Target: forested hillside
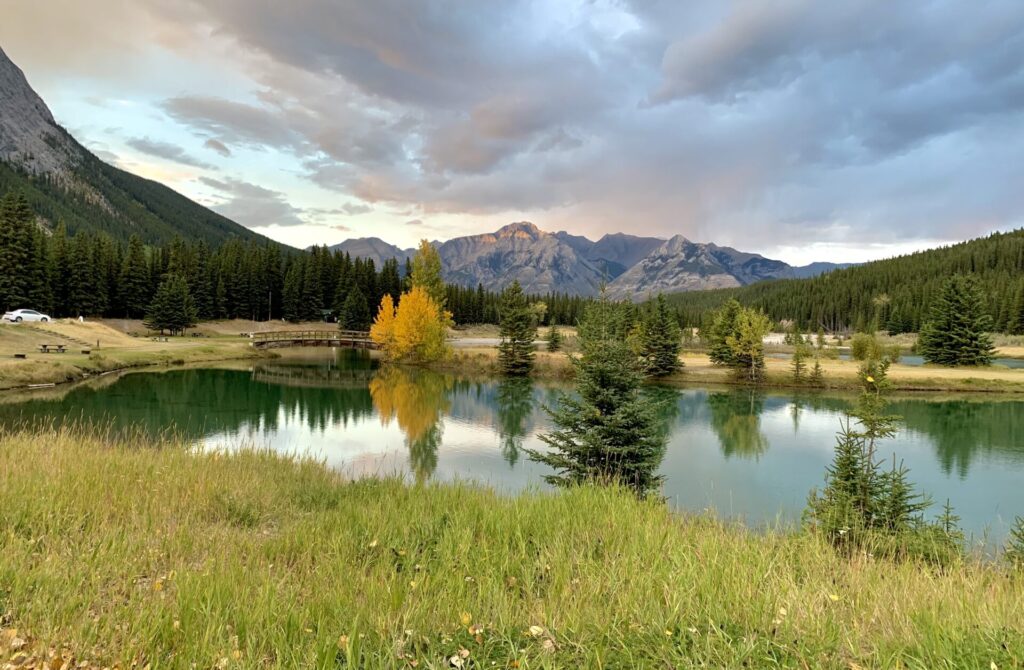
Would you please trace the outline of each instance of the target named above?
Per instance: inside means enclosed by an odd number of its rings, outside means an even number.
[[[851,267],[808,279],[767,281],[738,288],[672,294],[669,298],[686,324],[698,326],[704,314],[734,297],[745,305],[761,308],[776,320],[794,319],[802,328],[813,330],[822,327],[828,330],[865,329],[873,326],[896,333],[918,331],[934,296],[948,277],[958,273],[974,275],[979,281],[986,298],[986,307],[998,332],[1024,333],[1024,233],[1023,229],[1008,233],[1000,233],[950,246]]]
[[[184,276],[200,319],[242,318],[255,320],[282,319],[293,321],[320,320],[326,315],[348,322],[351,327],[366,328],[385,292],[397,299],[409,271],[392,258],[379,267],[370,259],[353,258],[348,254],[317,247],[304,252],[289,250],[262,238],[243,240],[233,236],[217,247],[200,238],[187,241],[179,237],[164,245],[147,245],[135,233],[124,240],[86,228],[71,235],[63,225],[49,235],[35,224],[36,213],[23,195],[13,192],[0,199],[0,310],[33,308],[56,317],[94,316],[142,318],[161,282],[170,275]],[[500,296],[494,292],[448,285],[447,306],[457,323],[496,323]],[[586,299],[560,294],[530,297],[547,303],[547,319],[572,324]]]
[[[264,239],[248,229],[196,203],[159,183],[139,177],[106,164],[83,151],[85,157],[76,174],[88,188],[69,187],[50,177],[33,175],[0,161],[0,193],[18,191],[24,195],[35,212],[53,229],[62,222],[69,232],[85,231],[102,232],[124,241],[134,234],[147,243],[168,243],[177,236],[203,240],[214,246],[231,237],[243,239]]]

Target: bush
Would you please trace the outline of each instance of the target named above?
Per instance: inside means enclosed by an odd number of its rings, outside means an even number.
[[[882,352],[882,347],[875,336],[864,333],[855,333],[850,341],[851,357],[855,360],[860,361],[873,360],[881,358]]]

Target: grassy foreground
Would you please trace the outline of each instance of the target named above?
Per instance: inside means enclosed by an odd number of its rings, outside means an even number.
[[[1019,667],[1024,660],[1024,579],[997,567],[967,562],[941,572],[914,564],[840,558],[813,537],[790,534],[759,535],[709,519],[676,516],[663,505],[638,502],[622,491],[589,489],[506,498],[470,485],[407,486],[397,481],[346,482],[317,463],[291,461],[264,453],[200,454],[175,444],[152,444],[60,433],[22,433],[0,436],[0,610],[6,630],[0,632],[0,662],[10,659],[24,667],[99,666],[167,668],[393,668],[912,667],[916,668]]]

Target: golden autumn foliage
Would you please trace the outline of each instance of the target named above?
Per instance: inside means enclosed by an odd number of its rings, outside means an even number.
[[[388,360],[421,363],[439,360],[447,354],[448,348],[445,340],[447,328],[451,325],[451,314],[440,307],[423,287],[416,286],[402,295],[396,309],[389,295],[385,295],[370,330],[371,339],[379,346]]]

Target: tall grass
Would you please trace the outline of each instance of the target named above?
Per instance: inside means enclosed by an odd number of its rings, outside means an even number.
[[[915,563],[840,557],[821,540],[804,534],[756,534],[704,517],[683,517],[619,490],[591,488],[503,497],[477,486],[458,484],[409,486],[394,480],[345,481],[316,462],[289,460],[263,452],[203,453],[179,444],[92,432],[38,430],[0,435],[0,609],[35,651],[60,646],[101,664],[158,668],[518,667],[523,668],[836,667],[1017,668],[1024,659],[1024,579],[997,566],[967,562],[939,570]]]

